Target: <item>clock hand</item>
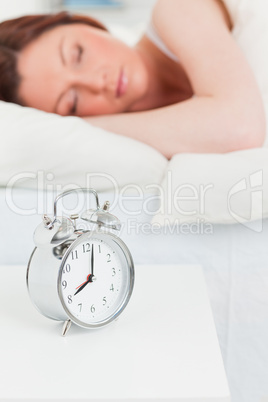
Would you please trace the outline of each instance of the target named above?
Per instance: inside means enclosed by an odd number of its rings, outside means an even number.
[[[74,293],[74,296],[80,292],[80,291],[84,289],[88,283],[92,283],[93,282],[92,277],[92,275],[88,275],[87,280],[87,281],[82,284],[75,289],[79,289]]]
[[[89,281],[89,277],[92,275],[90,273],[87,277],[87,280],[77,287],[75,288],[77,289],[81,287],[83,285]]]
[[[92,244],[91,259],[91,274],[93,278],[94,275],[94,247],[93,249],[94,245]]]

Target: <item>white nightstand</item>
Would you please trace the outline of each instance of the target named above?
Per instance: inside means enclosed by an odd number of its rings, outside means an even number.
[[[0,287],[1,300],[0,387],[0,400],[7,398],[19,401],[24,399],[82,400],[104,402],[112,401],[123,402],[129,401],[134,402],[202,401],[203,402],[230,401],[229,391],[201,267],[192,265],[186,266],[154,265],[156,266],[137,266],[134,292],[130,303],[118,321],[107,327],[99,330],[89,331],[73,325],[65,338],[61,337],[62,323],[47,319],[36,311],[28,296],[25,281],[26,267],[0,267],[1,278]]]

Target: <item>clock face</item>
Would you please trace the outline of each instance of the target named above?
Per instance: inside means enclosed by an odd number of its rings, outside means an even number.
[[[104,325],[116,318],[123,310],[128,302],[132,292],[134,279],[134,273],[132,260],[129,252],[124,243],[119,239],[113,235],[93,232],[84,234],[75,241],[64,256],[60,271],[58,286],[59,294],[64,308],[71,320],[83,327],[99,327]]]

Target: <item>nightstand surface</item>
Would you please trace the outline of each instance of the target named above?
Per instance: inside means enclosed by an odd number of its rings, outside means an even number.
[[[1,278],[0,287],[1,296],[0,393],[0,400],[6,398],[19,400],[28,399],[44,399],[55,400],[59,399],[97,401],[139,402],[152,401],[163,402],[174,401],[230,401],[229,391],[201,266],[195,265],[140,265],[135,267],[136,277],[133,295],[129,304],[119,319],[107,327],[98,330],[90,331],[77,327],[73,324],[66,337],[61,336],[62,323],[44,318],[33,306],[27,293],[25,278],[26,268],[21,266],[0,267]]]

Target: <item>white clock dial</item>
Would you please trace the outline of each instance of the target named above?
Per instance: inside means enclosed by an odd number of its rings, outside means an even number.
[[[131,290],[131,275],[129,263],[126,254],[120,246],[120,242],[110,235],[100,234],[87,234],[80,237],[69,249],[66,256],[63,261],[59,278],[59,293],[63,303],[65,310],[73,321],[82,326],[101,326],[115,318],[122,310],[126,301],[130,296]]]

